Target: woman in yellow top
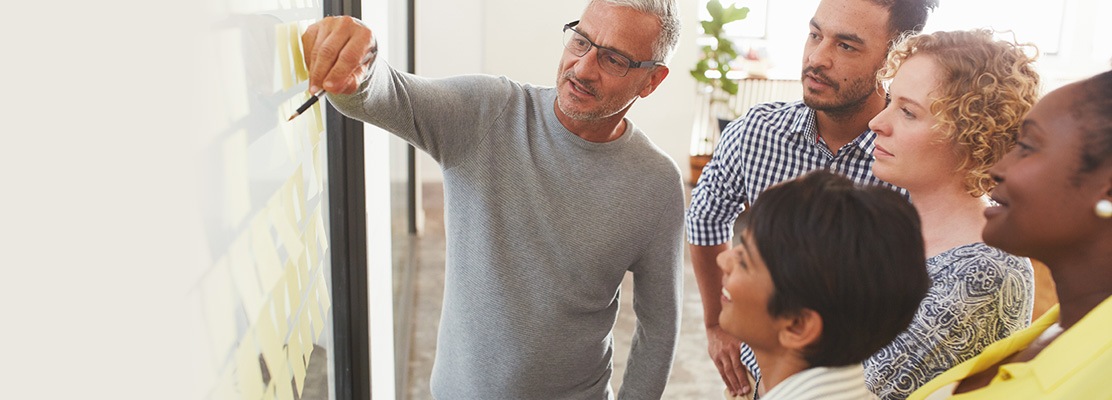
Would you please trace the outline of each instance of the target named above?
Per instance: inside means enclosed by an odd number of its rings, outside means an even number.
[[[998,183],[991,196],[1000,205],[986,210],[987,222],[983,234],[986,243],[1009,252],[1045,261],[1054,279],[1060,303],[1028,328],[985,348],[981,354],[945,372],[913,393],[910,399],[1112,399],[1112,299],[1112,114],[1112,70],[1051,92],[1030,111],[1019,134],[1017,146],[989,172]]]

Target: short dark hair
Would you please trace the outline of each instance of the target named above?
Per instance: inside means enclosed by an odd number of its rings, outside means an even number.
[[[893,39],[909,32],[916,33],[921,32],[925,25],[928,16],[931,11],[938,6],[938,0],[871,0],[875,4],[885,7],[888,11],[889,16],[888,23],[889,30]]]
[[[1081,166],[1077,174],[1086,174],[1095,170],[1112,160],[1112,70],[1091,77],[1081,84],[1081,97],[1074,101],[1073,115],[1082,131],[1082,143]]]
[[[804,358],[812,367],[849,365],[861,362],[889,343],[908,326],[930,285],[925,263],[925,253],[918,215],[910,203],[891,189],[875,186],[857,187],[847,178],[827,171],[819,170],[765,190],[746,215],[746,231],[752,238],[769,271],[775,289],[768,302],[769,313],[774,316],[791,316],[805,309],[815,310],[822,318],[823,326],[821,338],[804,350]]]

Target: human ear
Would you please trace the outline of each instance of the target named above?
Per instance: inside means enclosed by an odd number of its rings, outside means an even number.
[[[801,352],[807,347],[817,342],[821,337],[823,329],[823,323],[821,315],[813,310],[804,308],[793,316],[787,318],[787,325],[780,329],[778,337],[780,343],[783,347]]]
[[[659,66],[654,68],[646,85],[638,95],[643,98],[646,97],[656,90],[656,89],[662,82],[670,72],[668,66]]]

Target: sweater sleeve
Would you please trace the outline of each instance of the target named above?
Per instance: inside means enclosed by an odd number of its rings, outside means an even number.
[[[659,399],[662,395],[670,373],[679,331],[682,295],[683,253],[683,195],[680,189],[682,183],[673,183],[673,198],[667,202],[667,208],[659,215],[656,235],[647,245],[642,257],[631,269],[633,273],[634,292],[633,305],[637,320],[622,386],[618,394],[618,399]]]
[[[507,108],[517,85],[506,78],[486,75],[467,75],[438,79],[431,79],[397,71],[382,60],[376,60],[371,66],[368,76],[353,95],[329,94],[328,99],[340,112],[349,117],[381,127],[426,152],[447,169],[458,164],[490,133],[491,126]]]

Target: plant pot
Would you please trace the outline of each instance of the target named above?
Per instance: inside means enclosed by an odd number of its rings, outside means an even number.
[[[693,185],[698,181],[704,167],[711,159],[713,155],[691,155],[689,158],[690,167],[689,174],[689,183]]]

